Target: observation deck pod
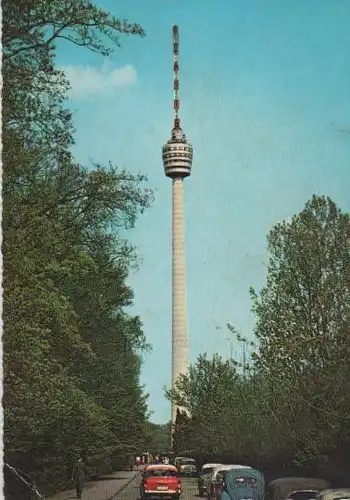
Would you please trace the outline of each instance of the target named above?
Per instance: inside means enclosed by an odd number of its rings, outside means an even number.
[[[190,175],[191,171],[193,156],[193,149],[191,144],[187,140],[185,135],[180,127],[172,129],[172,138],[162,147],[162,155],[164,168],[166,176],[173,178],[179,177],[184,178]]]

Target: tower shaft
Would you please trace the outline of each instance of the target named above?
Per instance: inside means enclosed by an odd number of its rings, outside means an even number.
[[[173,388],[179,375],[188,373],[188,340],[187,307],[186,272],[185,247],[185,226],[184,193],[184,182],[182,177],[174,177],[172,185],[172,386]],[[175,424],[177,406],[172,403],[172,424]]]

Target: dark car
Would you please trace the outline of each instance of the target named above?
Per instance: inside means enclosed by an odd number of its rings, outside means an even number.
[[[283,478],[276,479],[269,484],[267,490],[267,500],[284,500],[289,497],[290,494],[299,490],[315,490],[319,491],[324,490],[330,487],[330,482],[326,480],[318,478],[308,477],[285,477]]]
[[[319,492],[316,490],[311,490],[305,489],[303,490],[296,490],[289,494],[287,500],[316,500],[317,497]]]

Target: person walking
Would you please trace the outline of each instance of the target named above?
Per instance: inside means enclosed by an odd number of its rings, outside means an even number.
[[[79,456],[79,457],[75,463],[73,469],[72,477],[72,481],[75,481],[76,492],[78,500],[79,499],[81,499],[84,485],[85,481],[85,477],[87,470],[86,466],[81,456]]]

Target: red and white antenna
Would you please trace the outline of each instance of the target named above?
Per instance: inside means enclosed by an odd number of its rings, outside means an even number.
[[[174,129],[180,129],[179,108],[180,108],[179,91],[179,65],[178,61],[179,49],[179,30],[177,25],[173,25],[173,61],[174,83]]]

